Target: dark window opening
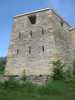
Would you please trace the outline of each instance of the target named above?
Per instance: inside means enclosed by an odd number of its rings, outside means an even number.
[[[30,20],[31,24],[35,24],[36,22],[36,16],[34,15],[30,15],[32,16],[28,16],[29,20]]]
[[[19,39],[21,39],[21,32],[19,32]]]
[[[31,47],[29,47],[29,54],[31,54]]]
[[[44,35],[44,29],[42,27],[42,35]]]
[[[42,75],[38,75],[41,77],[42,77]]]
[[[61,26],[63,26],[64,22],[62,21],[60,22]]]
[[[42,46],[42,50],[44,53],[44,46]]]
[[[32,38],[32,31],[30,31],[30,35]]]
[[[17,56],[19,54],[19,50],[17,48]]]

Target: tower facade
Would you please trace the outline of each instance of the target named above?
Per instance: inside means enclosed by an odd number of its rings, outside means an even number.
[[[42,76],[51,75],[53,70],[52,61],[58,60],[59,59],[65,62],[66,60],[66,62],[70,60],[70,55],[71,55],[69,42],[70,42],[69,30],[70,26],[67,22],[66,22],[57,14],[51,9],[42,9],[44,10],[40,10],[29,13],[24,14],[20,15],[14,17],[13,29],[10,42],[8,53],[7,63],[5,71],[5,75],[22,75],[23,71],[25,71],[25,74],[28,76],[32,76],[30,75],[37,76]]]

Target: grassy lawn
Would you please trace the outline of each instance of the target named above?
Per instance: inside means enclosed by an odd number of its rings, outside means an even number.
[[[7,82],[4,84],[0,84],[0,100],[75,100],[75,82],[74,80],[69,82],[59,81],[55,81],[50,83],[46,86],[36,86],[28,82],[26,82],[22,85],[17,83],[18,82],[13,83],[11,82]]]

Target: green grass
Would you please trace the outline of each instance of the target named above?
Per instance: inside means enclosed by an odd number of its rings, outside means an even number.
[[[33,84],[29,82],[25,82],[24,84],[19,84],[18,82],[14,81],[15,82],[11,81],[7,82],[1,84],[0,82],[0,100],[75,100],[75,79],[69,82],[65,82],[60,80],[61,81],[54,81],[50,83],[49,83],[45,86],[39,86],[33,85]]]

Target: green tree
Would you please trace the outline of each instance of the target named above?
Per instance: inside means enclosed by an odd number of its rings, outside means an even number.
[[[64,78],[63,73],[63,67],[66,65],[64,64],[59,60],[56,61],[53,61],[53,64],[54,68],[53,73],[54,73],[52,77],[53,77],[54,80],[60,80]]]
[[[23,72],[21,79],[24,81],[26,81],[26,73],[24,69]]]
[[[75,76],[75,59],[73,62],[73,73]]]
[[[5,68],[6,62],[6,57],[0,57],[0,74],[3,74]]]

